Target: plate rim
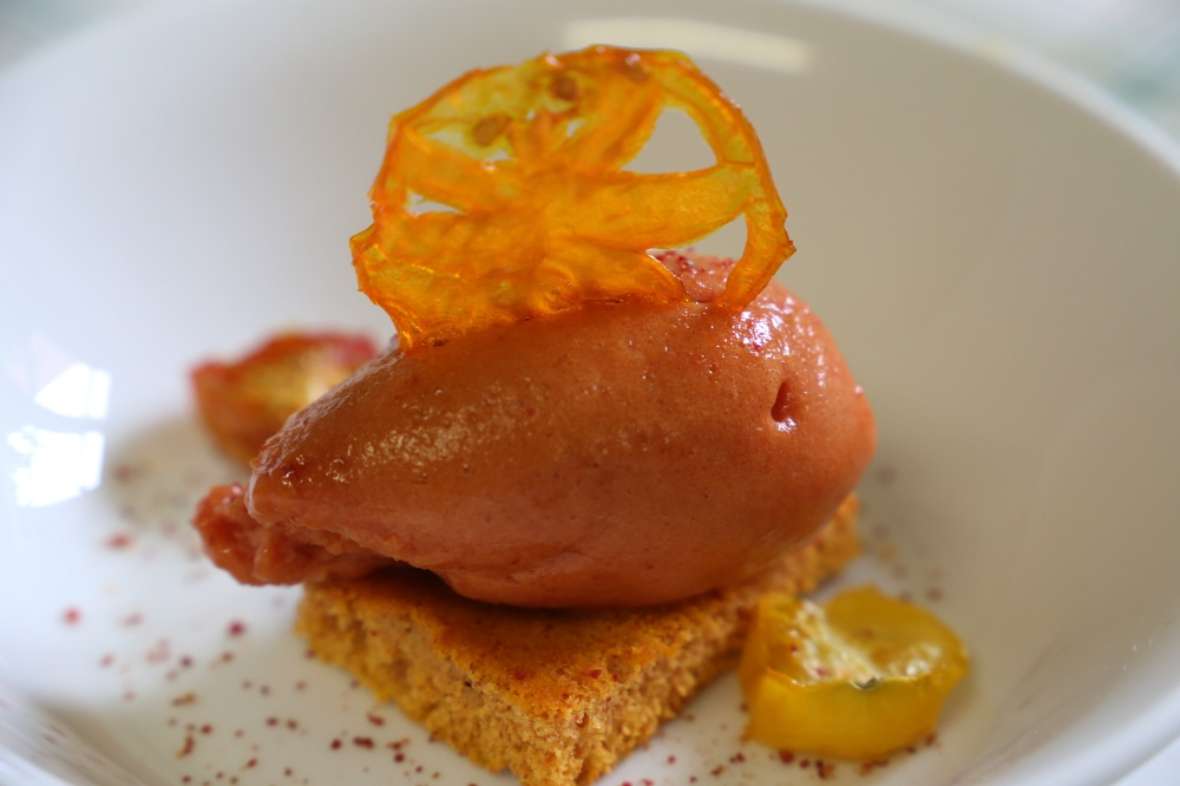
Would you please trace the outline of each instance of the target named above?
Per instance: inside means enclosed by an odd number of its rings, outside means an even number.
[[[885,4],[868,0],[742,0],[743,4],[798,8],[913,38],[984,68],[994,69],[1011,78],[1036,86],[1057,97],[1143,152],[1180,184],[1180,139],[1087,76],[1021,44],[1008,45],[988,33],[935,8],[903,2]],[[1054,767],[1054,783],[1082,785],[1112,783],[1145,764],[1180,737],[1180,683],[1164,693],[1131,723],[1113,731],[1094,747],[1075,752]],[[113,10],[108,16],[64,35],[0,69],[0,107],[21,102],[22,82],[41,79],[57,58],[69,56],[74,50],[108,46],[106,42],[124,36],[138,37],[151,28],[190,14],[225,14],[235,5],[224,0],[193,7],[186,4],[156,3]],[[1016,782],[1010,778],[988,781],[995,786]]]

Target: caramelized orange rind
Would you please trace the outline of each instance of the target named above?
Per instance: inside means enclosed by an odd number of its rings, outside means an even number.
[[[471,71],[422,103],[393,117],[385,159],[371,193],[374,224],[350,240],[360,288],[393,317],[404,349],[482,328],[560,312],[590,301],[631,299],[668,303],[686,300],[682,283],[648,253],[650,249],[689,244],[743,215],[748,229],[744,251],[714,305],[736,311],[755,297],[793,248],[784,226],[786,216],[755,132],[737,107],[682,54],[595,47],[571,53],[541,56],[517,66]],[[683,111],[695,122],[717,159],[713,165],[694,171],[642,174],[623,169],[646,144],[662,111],[670,107]]]

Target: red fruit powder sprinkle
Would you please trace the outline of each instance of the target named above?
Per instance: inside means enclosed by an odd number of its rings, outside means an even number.
[[[352,741],[355,746],[366,749],[372,749],[374,746],[374,742],[372,738],[368,737],[361,737],[354,737]]]
[[[230,622],[227,628],[227,634],[232,637],[238,637],[242,635],[246,632],[246,626],[243,622],[236,620]]]
[[[126,533],[115,533],[104,540],[103,544],[107,548],[113,550],[124,550],[131,546],[133,542],[132,536]]]
[[[330,745],[330,750],[338,750],[342,747],[342,743],[340,739],[333,739]]]
[[[68,607],[63,611],[62,618],[63,622],[68,626],[73,626],[78,624],[81,620],[82,615],[80,610],[75,607]]]

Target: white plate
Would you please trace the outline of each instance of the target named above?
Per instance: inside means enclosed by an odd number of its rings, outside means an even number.
[[[389,333],[384,316],[355,291],[344,239],[369,221],[365,193],[381,155],[386,117],[462,70],[601,39],[688,48],[746,109],[765,140],[800,250],[781,275],[824,314],[877,408],[882,447],[864,488],[872,554],[856,569],[933,601],[974,648],[976,671],[950,705],[938,743],[869,777],[876,783],[1103,783],[1132,767],[1180,731],[1180,608],[1175,445],[1179,444],[1180,160],[1154,135],[1052,70],[963,40],[804,7],[683,0],[673,3],[607,2],[581,13],[562,4],[190,4],[167,7],[79,38],[0,80],[0,357],[4,540],[0,547],[0,782],[32,783],[38,768],[81,783],[353,783],[508,783],[474,768],[383,707],[384,726],[369,723],[370,699],[338,672],[308,660],[288,628],[297,591],[241,588],[205,564],[185,526],[192,500],[208,483],[234,475],[211,451],[189,417],[185,369],[209,353],[232,353],[276,326],[338,324]],[[812,782],[814,774],[739,741],[741,717],[733,681],[723,681],[606,782]],[[382,744],[409,736],[401,764]],[[869,782],[843,764],[836,780]],[[373,737],[375,750],[354,746],[353,737]]]

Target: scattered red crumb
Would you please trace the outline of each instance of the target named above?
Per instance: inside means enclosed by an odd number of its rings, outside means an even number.
[[[156,664],[164,662],[170,659],[171,655],[170,645],[167,639],[159,639],[145,655],[145,660],[149,663]]]
[[[405,761],[405,754],[399,751],[394,756],[394,762],[400,763]]]
[[[304,691],[307,686],[307,682],[300,680],[295,683],[294,687],[296,691]]]
[[[62,621],[68,626],[72,626],[76,625],[81,621],[82,615],[81,611],[75,607],[67,607],[62,614]]]
[[[696,775],[691,775],[689,779],[689,783],[696,783],[698,779]]]
[[[115,466],[112,475],[117,482],[124,483],[133,480],[139,471],[135,466],[127,464],[120,464]]]
[[[253,685],[252,681],[247,679],[242,681],[241,686],[242,690],[250,690]]]
[[[180,695],[172,699],[171,704],[173,706],[186,706],[194,704],[197,699],[196,694],[190,691]]]
[[[718,765],[711,770],[710,774],[716,777],[721,775],[724,771],[724,766]]]
[[[273,716],[267,718],[265,722],[268,727],[272,727],[277,726],[278,722],[278,718]]]
[[[131,690],[126,690],[122,695],[122,700],[126,702],[132,702],[136,697],[136,693]]]
[[[419,773],[423,772],[424,768],[423,765],[417,765],[414,770],[415,773]]]
[[[368,737],[359,737],[354,737],[352,741],[354,746],[366,749],[372,749],[374,746],[374,742],[372,738]]]
[[[309,648],[304,651],[304,657],[307,659],[315,659],[315,652]]]
[[[807,768],[811,765],[810,759],[803,759],[799,761],[799,766],[802,768]]]
[[[795,754],[790,751],[783,750],[778,752],[779,760],[784,764],[791,764],[795,759]]]
[[[202,734],[207,735],[211,734],[213,730],[213,726],[209,723],[201,724],[200,731]]]
[[[596,679],[600,677],[602,673],[602,669],[593,669],[587,672],[588,676],[593,679]]]
[[[217,662],[224,663],[228,663],[234,660],[234,654],[229,651],[223,651],[220,655]]]
[[[943,591],[937,587],[933,587],[928,589],[925,596],[928,601],[935,602],[942,600],[943,596]]]
[[[293,776],[293,770],[289,767],[285,767],[283,771],[284,776],[289,777]]]
[[[285,726],[286,724],[287,729],[292,730],[296,730],[299,724],[297,720],[292,718],[287,720]]]
[[[112,535],[104,540],[103,545],[107,548],[113,550],[124,550],[130,547],[133,542],[133,537],[129,534],[120,532]]]
[[[342,747],[342,743],[340,739],[333,739],[330,745],[330,750],[338,750]]]
[[[191,754],[195,747],[195,740],[192,735],[186,735],[182,748],[177,752],[177,758],[182,758]]]
[[[242,738],[244,735],[244,730],[242,729],[236,729],[232,735],[236,738]]]
[[[252,758],[247,761],[243,767],[243,769],[250,769],[255,768],[258,762],[257,758]]]
[[[675,755],[669,755],[666,759],[666,763],[670,765],[675,764],[677,760]]]
[[[183,784],[187,784],[191,783],[191,779],[192,780],[190,775],[186,775],[182,776],[181,781]]]
[[[227,634],[232,637],[238,637],[246,633],[246,624],[238,620],[235,620],[230,622],[227,628]]]
[[[108,668],[113,664],[115,659],[113,654],[109,653],[103,655],[99,661],[99,666],[102,668]]]
[[[816,765],[817,774],[820,780],[825,780],[830,776],[834,774],[836,768],[834,764],[823,760],[817,760]]]
[[[862,762],[859,766],[858,770],[859,774],[863,776],[869,774],[876,769],[886,766],[889,762],[886,760],[873,760],[875,761]]]
[[[375,726],[383,726],[385,722],[384,718],[380,716],[370,712],[367,716],[368,721]]]
[[[188,655],[184,655],[180,657],[178,662],[180,667],[186,669],[190,668],[194,665],[194,661],[192,657]]]
[[[743,753],[739,751],[730,757],[729,762],[735,764],[739,764],[745,762],[746,758]]]
[[[654,786],[654,781],[649,778],[642,778],[641,783],[645,786]]]
[[[131,613],[122,618],[120,624],[124,627],[134,627],[140,625],[143,621],[143,615],[140,613]]]

